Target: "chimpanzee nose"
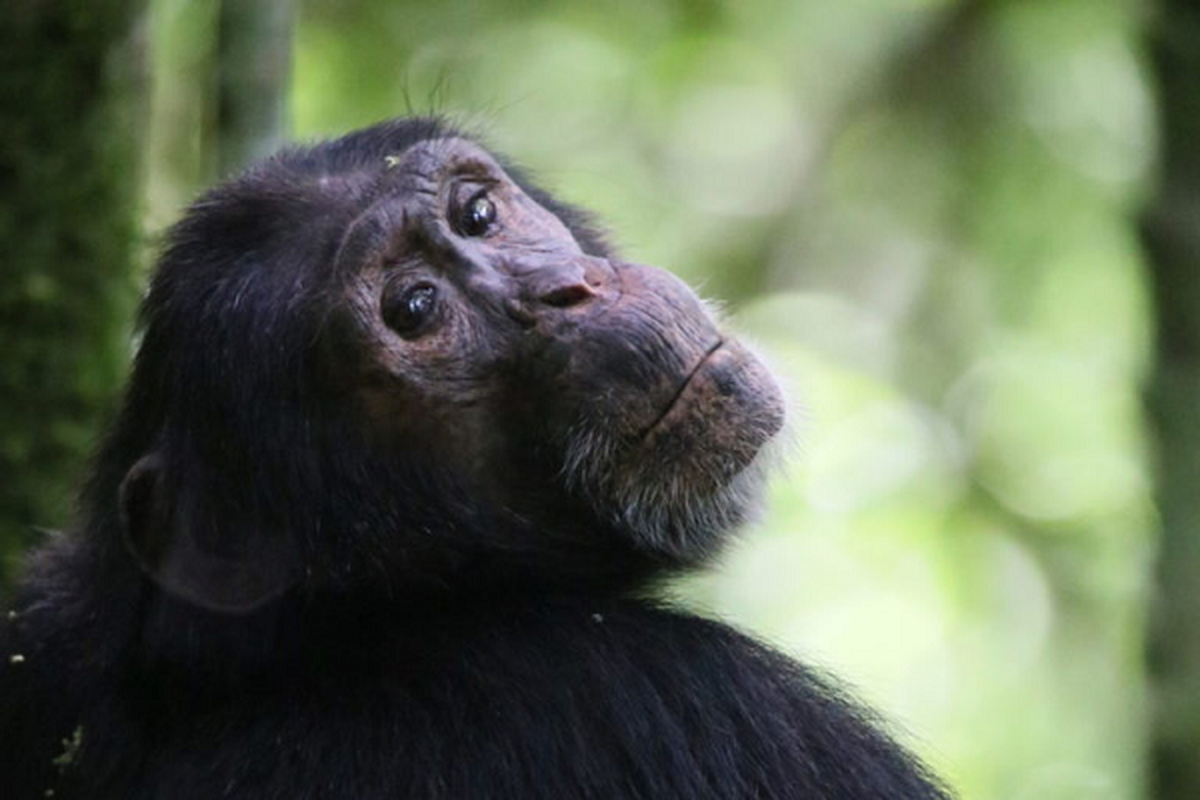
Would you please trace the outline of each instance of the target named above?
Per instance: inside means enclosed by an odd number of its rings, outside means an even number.
[[[596,291],[581,278],[577,280],[569,280],[543,290],[538,298],[541,303],[555,307],[564,308],[573,306],[583,303],[596,296]]]
[[[562,308],[570,308],[584,304],[599,296],[608,282],[608,274],[612,268],[602,259],[579,256],[555,263],[542,266],[527,273],[525,290],[526,296],[532,304]]]
[[[517,296],[506,302],[506,308],[510,316],[527,326],[535,323],[540,310],[580,308],[602,296],[613,282],[612,265],[604,259],[574,254],[562,259],[555,259],[548,264],[549,259],[527,260],[509,267],[509,274],[516,279],[519,288]]]

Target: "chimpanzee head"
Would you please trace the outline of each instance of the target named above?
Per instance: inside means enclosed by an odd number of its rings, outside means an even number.
[[[746,349],[724,334],[694,293],[668,272],[617,260],[581,213],[553,201],[483,148],[434,119],[389,122],[316,147],[285,152],[202,197],[172,231],[143,310],[143,337],[125,407],[107,448],[93,493],[134,558],[156,583],[177,598],[219,610],[248,610],[288,592],[413,591],[453,585],[623,584],[657,571],[699,564],[749,512],[760,484],[759,452],[782,425],[782,402],[772,377]]]

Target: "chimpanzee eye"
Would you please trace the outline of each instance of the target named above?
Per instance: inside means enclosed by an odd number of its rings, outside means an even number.
[[[477,237],[485,235],[490,229],[496,218],[496,206],[485,193],[481,192],[473,197],[462,210],[459,226],[461,232],[466,236]]]
[[[432,317],[437,306],[438,291],[436,287],[428,283],[420,283],[406,287],[393,290],[391,286],[385,289],[382,304],[382,314],[384,323],[401,335],[415,333]]]

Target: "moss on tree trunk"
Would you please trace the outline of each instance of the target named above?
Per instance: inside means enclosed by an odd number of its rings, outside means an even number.
[[[69,516],[73,485],[116,394],[128,360],[128,333],[137,292],[139,165],[144,90],[141,25],[145,4],[140,0],[17,0],[6,5],[0,32],[0,282],[0,522],[0,549],[8,575],[14,555],[34,537],[32,526],[60,526]]]
[[[1158,190],[1144,215],[1143,235],[1149,257],[1158,323],[1156,363],[1147,392],[1148,407],[1157,432],[1159,460],[1158,497],[1162,528],[1150,646],[1150,667],[1155,697],[1150,796],[1164,800],[1200,799],[1200,11],[1191,0],[1166,0],[1152,37],[1155,74],[1158,82],[1162,149]]]

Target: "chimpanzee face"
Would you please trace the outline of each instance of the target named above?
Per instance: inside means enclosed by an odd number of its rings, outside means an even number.
[[[583,502],[590,511],[660,548],[687,548],[701,528],[727,528],[745,513],[745,480],[738,480],[782,422],[782,404],[774,381],[753,355],[724,335],[692,291],[666,271],[587,255],[563,222],[523,191],[488,153],[467,140],[455,138],[423,142],[387,160],[380,198],[352,224],[338,253],[336,271],[345,282],[344,311],[349,335],[332,354],[341,364],[353,350],[352,383],[358,386],[364,422],[397,446],[442,452],[489,497],[533,515],[554,491]]]
[[[191,602],[227,611],[251,608],[297,584],[352,591],[375,579],[403,585],[456,570],[494,573],[519,560],[524,581],[573,570],[570,582],[606,569],[618,576],[639,560],[653,568],[694,565],[712,553],[753,504],[761,479],[758,452],[783,424],[781,395],[767,371],[746,349],[721,332],[709,311],[681,281],[661,270],[615,260],[575,212],[528,186],[479,146],[450,132],[412,136],[412,122],[399,121],[267,162],[198,202],[174,230],[144,308],[145,332],[124,414],[108,458],[119,478],[124,535],[134,557],[159,585]]]

